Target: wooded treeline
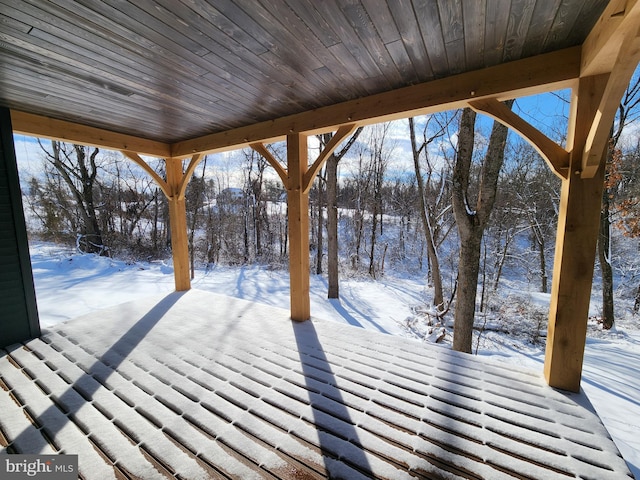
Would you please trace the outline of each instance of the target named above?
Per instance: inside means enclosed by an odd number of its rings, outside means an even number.
[[[389,270],[424,275],[433,292],[433,316],[446,315],[458,287],[455,312],[471,318],[467,338],[457,349],[469,351],[474,310],[483,309],[486,289],[497,289],[506,271],[528,279],[537,291],[549,292],[560,183],[535,150],[501,125],[478,121],[473,111],[467,110],[360,128],[333,154],[319,174],[310,193],[310,253],[313,273],[329,275],[329,297],[338,297],[337,280],[338,275],[367,275],[377,279]],[[120,155],[77,145],[42,140],[43,174],[29,178],[26,203],[32,215],[31,234],[58,242],[75,242],[80,251],[143,260],[169,258],[171,242],[166,198],[150,177]],[[203,159],[186,191],[188,235],[192,269],[218,264],[260,263],[273,268],[285,268],[288,260],[286,191],[266,160],[255,151],[248,148],[222,160],[214,156]],[[600,258],[604,277],[615,253],[610,226],[616,226],[631,237],[640,235],[639,139],[620,142],[622,128],[632,119],[625,117],[612,137],[602,219]],[[271,153],[285,165],[283,145],[274,145]],[[151,165],[164,178],[163,161]],[[317,138],[319,149],[331,139],[325,135]],[[463,307],[464,292],[472,299]],[[626,273],[635,282],[636,272]],[[482,287],[476,299],[477,285]]]

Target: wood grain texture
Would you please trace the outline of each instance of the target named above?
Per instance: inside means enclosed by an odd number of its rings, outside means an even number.
[[[186,207],[186,202],[185,197],[180,195],[181,188],[184,182],[183,164],[181,159],[168,158],[166,166],[167,177],[166,181],[171,194],[168,202],[169,206],[169,221],[171,232],[171,244],[173,264],[175,286],[176,292],[187,291],[191,287],[187,230]]]
[[[0,0],[0,105],[25,112],[170,144],[306,112],[420,83],[580,44],[594,25],[607,2],[603,0],[481,0],[476,2],[417,0],[329,0],[315,3],[310,0],[141,0],[77,0]]]
[[[309,319],[311,315],[310,307],[309,274],[310,270],[309,247],[309,193],[304,191],[304,176],[308,168],[308,157],[307,136],[299,134],[287,135],[288,188],[287,195],[289,247],[290,299],[291,320],[304,321]]]
[[[558,218],[553,277],[544,371],[546,379],[551,386],[575,392],[579,391],[584,353],[591,288],[600,218],[600,210],[604,180],[604,162],[592,178],[581,178],[580,173],[587,135],[591,126],[607,84],[607,76],[581,78],[578,88],[573,91],[570,124],[571,128],[567,143],[571,152],[568,178],[563,180]]]

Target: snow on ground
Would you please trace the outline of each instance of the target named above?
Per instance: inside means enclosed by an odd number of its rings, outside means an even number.
[[[147,296],[174,291],[173,271],[170,265],[160,262],[150,263],[128,262],[89,255],[78,255],[67,249],[47,243],[34,243],[31,249],[32,261],[41,325],[45,328],[94,311]],[[603,332],[595,322],[590,322],[584,366],[582,386],[636,477],[640,478],[640,328],[639,319],[625,314],[612,332]],[[361,278],[345,278],[340,281],[341,300],[326,300],[327,285],[325,277],[313,275],[310,281],[312,316],[385,333],[422,340],[431,331],[417,311],[425,309],[426,288],[421,278],[404,275],[397,277],[390,275],[376,282]],[[484,332],[474,346],[480,354],[497,361],[531,368],[541,374],[544,360],[544,325],[524,328],[519,305],[523,302],[539,306],[544,312],[546,296],[524,290],[519,291],[516,283],[510,281],[500,295],[488,301],[492,314],[484,325],[491,328]],[[289,309],[288,273],[259,266],[227,267],[217,266],[207,271],[199,269],[191,285],[195,288]],[[447,335],[445,344],[452,339]]]

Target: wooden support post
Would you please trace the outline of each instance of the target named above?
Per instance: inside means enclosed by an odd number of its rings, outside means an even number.
[[[594,119],[607,79],[607,75],[580,79],[578,88],[574,92],[567,145],[571,146],[570,171],[568,178],[563,179],[557,234],[550,310],[544,369],[545,379],[553,387],[576,392],[580,391],[580,384],[586,336],[587,323],[596,250],[604,176],[604,157],[594,177],[582,178],[582,159],[588,133]]]
[[[174,275],[176,291],[185,291],[190,289],[190,279],[188,245],[186,213],[186,202],[184,195],[180,195],[184,176],[183,177],[182,160],[174,158],[166,158],[167,183],[171,194],[168,200],[169,206],[169,220],[171,232],[171,242],[174,271]]]
[[[291,318],[297,321],[303,321],[310,318],[309,278],[310,271],[309,248],[309,195],[304,190],[303,179],[308,167],[307,137],[302,134],[292,134],[287,136],[288,184],[287,194],[288,204],[288,215],[290,290]]]
[[[340,126],[330,141],[325,147],[311,167],[308,166],[308,157],[307,136],[302,134],[288,134],[287,139],[287,168],[286,170],[261,142],[249,145],[270,163],[279,175],[287,191],[288,213],[290,286],[291,318],[297,321],[304,321],[310,318],[309,278],[310,272],[309,249],[309,191],[318,172],[331,154],[346,137],[356,129],[356,123]]]

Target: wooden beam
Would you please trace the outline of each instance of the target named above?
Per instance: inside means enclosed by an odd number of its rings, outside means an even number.
[[[640,60],[640,39],[635,33],[625,40],[618,54],[613,70],[608,74],[603,74],[607,79],[606,86],[601,98],[587,137],[581,167],[583,177],[592,177],[598,169],[602,159],[601,152],[606,148],[609,141],[611,127],[614,121],[620,101],[626,90]]]
[[[553,278],[545,358],[544,373],[549,385],[569,391],[579,391],[586,338],[587,323],[595,258],[604,176],[604,163],[600,162],[600,167],[591,178],[581,178],[582,156],[588,131],[595,115],[606,85],[607,75],[580,79],[579,87],[573,93],[568,145],[571,150],[569,176],[563,180],[557,231]]]
[[[489,97],[504,100],[571,87],[580,74],[581,47],[574,47],[492,67],[382,93],[227,131],[175,143],[171,147],[171,156],[183,158],[198,153],[210,153],[237,149],[256,143],[270,143],[283,140],[290,134],[303,133],[307,135],[332,131],[338,126],[349,124],[363,125],[452,109],[463,108],[471,100]]]
[[[144,155],[165,158],[170,156],[171,149],[169,144],[150,140],[66,121],[38,115],[12,110],[11,112],[12,124],[14,133],[43,138],[119,151],[129,151]]]
[[[617,60],[619,51],[629,39],[629,35],[634,36],[637,32],[640,20],[640,0],[611,0],[584,42],[582,47],[581,76],[592,76],[611,72]]]
[[[287,191],[288,209],[289,257],[290,285],[291,319],[298,321],[310,319],[309,275],[310,271],[309,248],[309,195],[302,190],[303,177],[307,170],[308,159],[307,144],[307,137],[302,134],[292,134],[287,136],[287,150],[289,186]]]
[[[188,244],[186,213],[186,201],[184,196],[180,197],[179,193],[184,179],[182,163],[182,159],[166,158],[167,183],[169,186],[171,194],[169,198],[169,219],[171,235],[171,243],[174,272],[174,278],[176,291],[183,291],[191,289],[190,280]]]
[[[342,125],[332,137],[313,164],[304,174],[302,186],[305,193],[309,193],[316,176],[328,158],[335,150],[345,138],[353,132],[357,128],[356,124]]]
[[[518,133],[530,143],[538,152],[547,163],[555,174],[561,178],[566,178],[568,174],[569,162],[569,152],[550,139],[544,134],[527,122],[501,102],[493,98],[488,98],[469,102],[470,107],[493,118]]]
[[[595,175],[602,159],[601,153],[608,143],[611,126],[613,123],[620,100],[631,79],[640,59],[640,0],[613,0],[608,5],[582,46],[581,77],[601,75],[608,76],[606,85],[587,135],[581,166],[581,175],[585,178]]]
[[[166,181],[159,176],[157,172],[150,167],[136,152],[125,151],[121,151],[121,153],[142,168],[152,177],[163,193],[167,198],[171,198],[172,193],[169,186]]]

